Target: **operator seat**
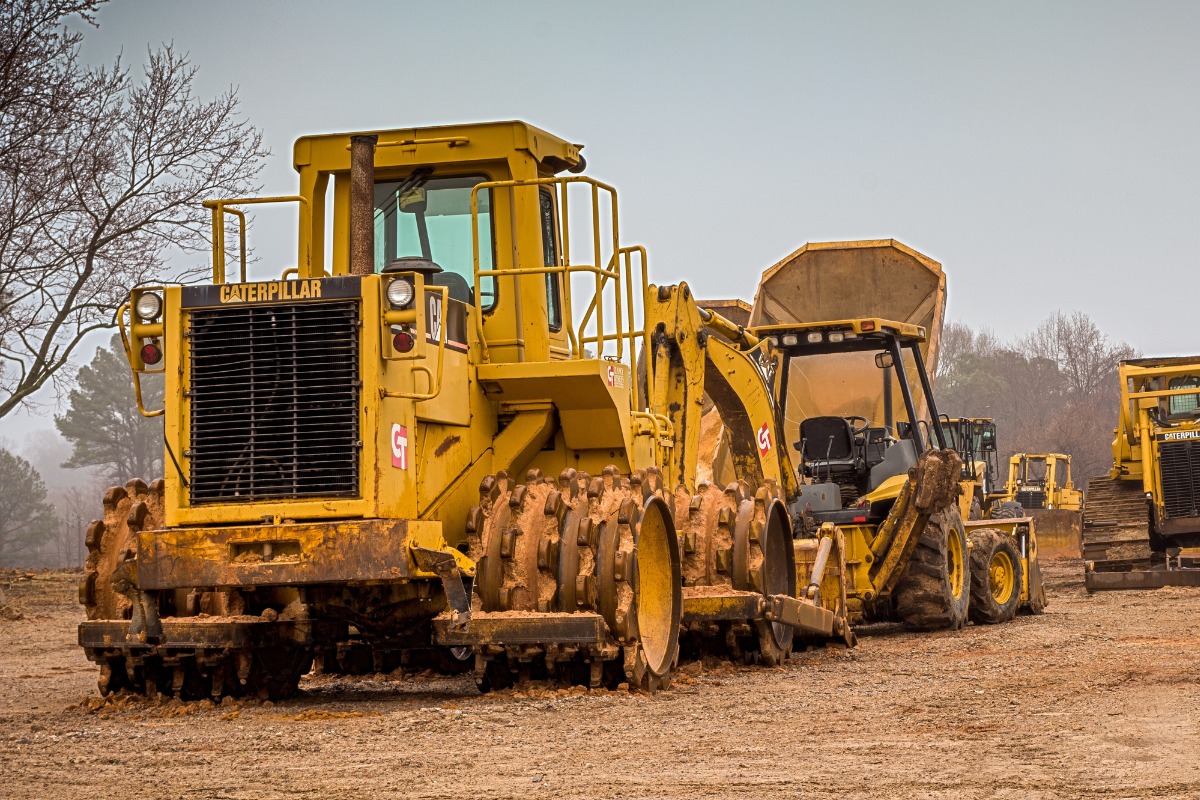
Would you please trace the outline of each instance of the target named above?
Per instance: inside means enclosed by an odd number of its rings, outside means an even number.
[[[473,289],[464,277],[454,272],[442,272],[433,275],[431,281],[433,285],[447,287],[449,298],[473,306]]]
[[[804,474],[808,477],[824,476],[828,479],[837,476],[856,477],[863,471],[864,465],[861,458],[856,455],[851,424],[844,418],[835,416],[808,417],[799,424],[801,441],[794,446],[802,453]]]

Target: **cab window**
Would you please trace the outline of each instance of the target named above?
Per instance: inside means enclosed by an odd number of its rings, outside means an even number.
[[[544,188],[539,191],[543,257],[543,266],[550,267],[559,266],[558,246],[554,202],[552,193]],[[556,274],[545,274],[547,308],[549,327],[552,331],[560,331],[562,327],[562,314],[560,290],[560,276]]]
[[[489,179],[485,176],[447,177],[430,177],[428,170],[418,170],[411,175],[397,180],[375,182],[375,271],[379,272],[395,258],[418,256],[435,262],[444,272],[434,278],[434,284],[448,286],[451,297],[474,303],[471,197],[473,187]],[[490,188],[478,192],[479,265],[482,270],[492,270],[494,246]],[[480,282],[482,308],[488,310],[495,305],[495,284],[493,276],[484,276]]]
[[[1183,395],[1168,397],[1168,414],[1172,417],[1180,416],[1187,417],[1193,416],[1200,405],[1200,394],[1187,394]],[[1173,378],[1169,381],[1169,389],[1178,389],[1195,388],[1200,389],[1200,376],[1189,375]]]

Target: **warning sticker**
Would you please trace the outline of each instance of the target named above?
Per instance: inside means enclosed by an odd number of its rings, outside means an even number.
[[[403,470],[407,470],[407,461],[408,439],[406,426],[397,424],[393,424],[391,431],[391,440],[392,466]]]

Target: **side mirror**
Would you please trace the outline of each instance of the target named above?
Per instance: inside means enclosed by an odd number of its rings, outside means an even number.
[[[401,193],[399,200],[399,210],[404,213],[417,214],[424,213],[427,208],[427,193],[425,187],[421,186],[411,187]]]
[[[881,369],[892,367],[894,364],[892,353],[888,352],[879,352],[881,353],[876,353],[874,358],[876,366]]]

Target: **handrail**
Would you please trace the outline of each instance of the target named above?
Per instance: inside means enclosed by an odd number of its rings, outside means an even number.
[[[244,212],[229,206],[289,202],[297,202],[301,204],[301,230],[307,226],[311,217],[311,209],[308,199],[302,196],[279,196],[209,200],[204,201],[202,205],[212,210],[213,272],[213,283],[219,285],[225,283],[225,244],[224,215],[228,213],[237,216],[239,221],[240,255],[240,278],[243,283],[247,281],[246,225],[246,216]],[[311,252],[301,253],[301,259],[308,272],[311,272]]]
[[[585,176],[561,176],[526,180],[503,180],[482,182],[474,186],[471,193],[472,247],[475,299],[475,323],[484,363],[490,361],[489,344],[494,347],[512,342],[489,341],[484,336],[483,282],[490,278],[498,283],[505,278],[520,280],[523,276],[562,275],[563,330],[568,341],[570,358],[583,359],[587,345],[596,345],[596,358],[604,357],[610,342],[615,350],[615,360],[628,365],[636,374],[638,343],[649,353],[649,333],[640,322],[638,305],[648,288],[647,256],[645,248],[640,246],[623,247],[619,243],[618,202],[615,188]],[[552,186],[557,196],[558,264],[484,269],[480,263],[479,194],[483,190],[508,189],[514,208],[517,189]],[[569,187],[573,184],[586,184],[591,204],[591,263],[572,263]],[[594,283],[588,303],[577,321],[571,279],[576,275],[590,275]],[[631,404],[634,410],[639,409],[645,399],[637,380],[632,380]],[[610,203],[603,221],[610,229],[606,232],[601,222],[600,203],[602,193],[607,194]],[[611,329],[606,316],[608,302],[612,304]],[[517,291],[516,314],[520,318],[520,295]]]

